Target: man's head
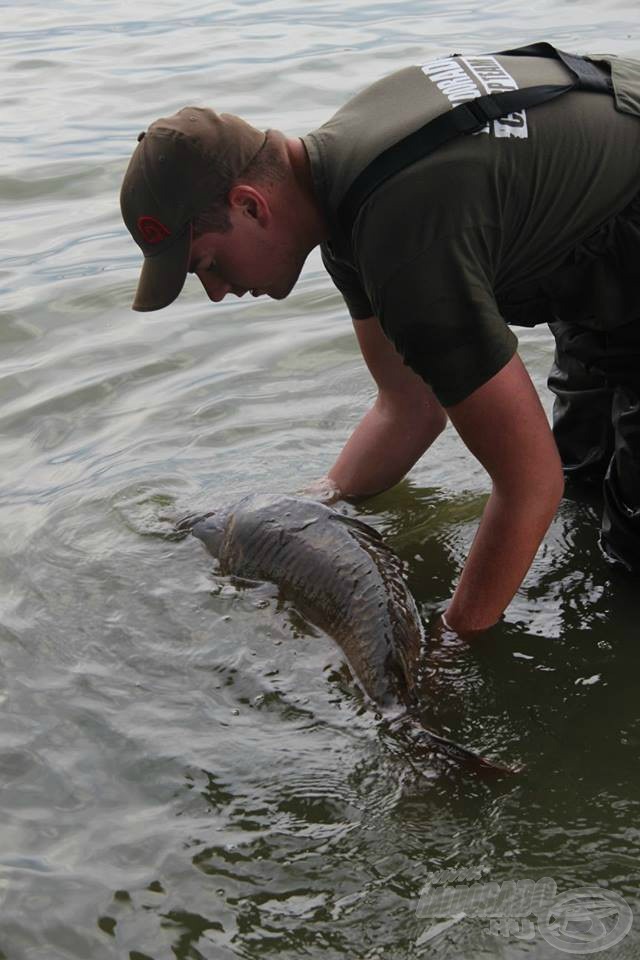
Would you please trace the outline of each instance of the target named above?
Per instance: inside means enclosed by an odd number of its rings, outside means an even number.
[[[179,295],[189,269],[197,273],[212,299],[221,299],[225,292],[246,292],[247,288],[269,293],[265,269],[247,270],[250,258],[258,268],[270,250],[263,231],[272,224],[273,212],[261,185],[267,176],[276,180],[286,172],[282,145],[240,118],[197,107],[187,107],[172,116],[157,120],[140,137],[121,186],[121,208],[125,223],[146,256],[133,306],[137,310],[154,310],[166,306]],[[218,269],[228,271],[228,277],[217,274]],[[256,282],[248,280],[254,272]]]

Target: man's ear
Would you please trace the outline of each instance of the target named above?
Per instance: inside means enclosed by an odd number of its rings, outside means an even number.
[[[241,183],[233,186],[229,194],[229,204],[232,210],[242,216],[247,216],[255,220],[262,226],[266,226],[272,216],[269,204],[263,192],[250,185]]]

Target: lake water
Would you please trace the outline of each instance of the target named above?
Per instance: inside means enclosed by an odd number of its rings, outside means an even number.
[[[490,930],[488,920],[464,919],[440,931],[414,913],[429,872],[454,867],[477,870],[484,881],[553,878],[560,892],[591,885],[617,893],[637,912],[640,841],[638,790],[638,597],[634,584],[613,577],[596,550],[597,505],[566,498],[522,589],[501,624],[451,666],[432,712],[434,725],[495,758],[526,763],[526,772],[493,785],[406,753],[357,692],[332,641],[305,622],[267,586],[243,589],[215,574],[212,561],[195,540],[172,541],[168,519],[256,490],[293,491],[324,474],[373,395],[344,308],[314,254],[293,294],[284,302],[207,303],[193,277],[176,305],[157,315],[130,312],[140,256],[120,221],[117,191],[137,134],[152,119],[194,102],[241,114],[257,125],[302,134],[327,118],[347,96],[384,73],[447,51],[490,51],[546,37],[564,48],[640,55],[636,2],[472,3],[249,0],[221,3],[24,1],[2,4],[2,259],[0,265],[0,572],[0,957],[6,960],[302,958],[548,958],[566,955],[538,935],[530,941]],[[401,555],[425,620],[448,599],[488,492],[488,480],[449,428],[404,484],[350,511],[376,526]],[[553,351],[549,332],[524,330],[521,352],[550,409],[544,382]],[[640,934],[634,930],[600,957],[640,956]]]

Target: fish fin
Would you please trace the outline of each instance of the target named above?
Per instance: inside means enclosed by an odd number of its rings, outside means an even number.
[[[509,765],[493,760],[426,727],[409,714],[405,714],[388,723],[388,727],[390,731],[408,741],[413,749],[426,748],[440,758],[449,761],[471,773],[491,779],[515,775],[524,771],[525,767],[517,764]]]
[[[354,518],[344,516],[336,513],[336,518],[342,523],[349,528],[350,533],[362,549],[366,551],[376,564],[382,564],[386,568],[389,578],[396,576],[404,580],[404,567],[402,561],[390,545],[385,541],[380,533],[372,527]]]
[[[417,669],[425,637],[421,618],[414,600],[407,588],[403,561],[377,530],[357,519],[336,514],[336,518],[345,525],[361,549],[370,557],[383,579],[388,596],[388,603],[397,613],[394,648],[390,649],[385,666],[388,673],[394,675],[398,689],[407,691],[407,697],[413,690],[416,683]],[[402,701],[406,703],[405,697],[401,696]]]
[[[395,675],[400,700],[408,707],[413,697],[419,674],[419,666],[426,639],[424,628],[418,607],[407,585],[403,562],[391,547],[383,541],[363,541],[358,531],[355,535],[360,545],[370,557],[382,577],[387,595],[388,607],[394,618],[394,644],[389,650],[386,667],[390,674]]]
[[[356,518],[352,517],[333,511],[336,520],[346,526],[350,528],[353,533],[357,533],[362,535],[368,540],[378,545],[386,545],[381,534],[375,528]]]

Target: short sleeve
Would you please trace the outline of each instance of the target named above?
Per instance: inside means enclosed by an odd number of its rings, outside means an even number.
[[[336,256],[331,246],[327,243],[321,243],[321,254],[324,266],[331,277],[335,285],[342,294],[352,319],[369,319],[374,313],[372,306],[354,266]]]
[[[486,260],[477,250],[483,246],[477,237],[456,237],[449,240],[445,239],[424,251],[417,257],[397,268],[374,295],[374,305],[384,331],[408,365],[429,384],[443,406],[450,406],[462,401],[501,370],[517,351],[517,339],[500,313],[484,264]]]

